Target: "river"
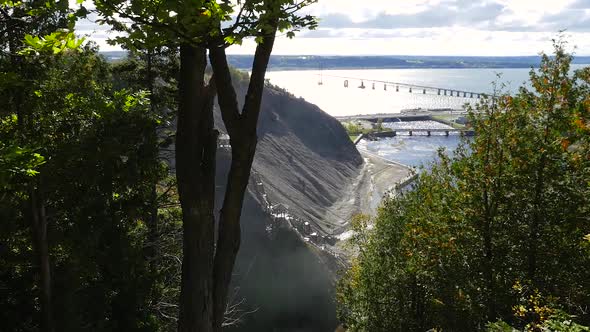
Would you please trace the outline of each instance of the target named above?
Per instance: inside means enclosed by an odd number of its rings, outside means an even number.
[[[511,69],[375,69],[343,70],[273,71],[266,73],[271,83],[285,89],[296,96],[315,104],[332,116],[341,116],[362,114],[395,113],[404,109],[423,108],[462,108],[465,103],[475,103],[476,99],[457,97],[447,97],[430,94],[425,95],[415,89],[412,94],[405,87],[396,92],[395,85],[376,82],[374,91],[372,87],[374,81],[384,81],[435,87],[452,90],[486,93],[490,94],[494,91],[493,82],[511,94],[528,81],[530,69]],[[428,163],[434,159],[439,148],[443,147],[450,151],[454,150],[460,141],[458,134],[449,136],[401,136],[373,141],[361,141],[358,149],[364,149],[388,159],[411,166],[417,166]],[[579,69],[588,65],[573,65],[572,70]],[[344,80],[348,80],[349,88],[344,87]],[[406,123],[404,125],[410,128],[416,124]],[[366,89],[358,88],[362,83]],[[418,124],[420,128],[425,124]]]

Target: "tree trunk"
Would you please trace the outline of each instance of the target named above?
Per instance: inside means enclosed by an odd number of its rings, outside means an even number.
[[[488,316],[488,321],[495,321],[497,313],[496,312],[496,300],[495,281],[494,268],[493,247],[492,240],[493,236],[492,229],[492,223],[493,217],[489,216],[487,211],[486,213],[484,229],[484,250],[486,266],[485,267],[485,278],[487,282],[488,292],[487,296]]]
[[[179,104],[176,143],[176,172],[183,219],[183,255],[178,332],[212,332],[213,306],[213,278],[214,236],[215,160],[217,144],[217,132],[213,130],[213,95],[208,87],[204,86],[204,74],[207,63],[205,49],[183,44],[180,51],[181,65],[179,83]]]
[[[262,42],[258,44],[255,54],[249,86],[242,112],[239,112],[236,92],[232,84],[231,76],[224,47],[211,47],[210,52],[210,60],[214,71],[222,116],[229,135],[232,149],[232,160],[223,205],[220,216],[217,246],[214,265],[214,332],[221,332],[232,273],[238,251],[240,246],[241,236],[240,220],[244,197],[248,183],[257,145],[257,125],[264,88],[266,71],[275,40],[277,22],[273,22],[275,29],[265,36]]]
[[[544,217],[543,192],[545,186],[544,175],[546,159],[546,155],[544,152],[541,157],[537,171],[534,192],[533,204],[534,208],[532,219],[529,226],[529,247],[527,263],[528,263],[528,278],[536,287],[540,286],[536,284],[537,279],[537,263],[538,249],[539,235],[541,231],[541,224]],[[547,138],[545,138],[543,142],[547,142]]]
[[[41,291],[40,299],[41,305],[41,331],[47,332],[51,332],[55,331],[52,311],[51,269],[50,265],[49,250],[47,231],[47,219],[43,200],[37,188],[31,188],[29,201],[30,205],[31,225],[33,236],[33,243],[36,253],[36,258],[39,265],[40,278],[39,287]]]

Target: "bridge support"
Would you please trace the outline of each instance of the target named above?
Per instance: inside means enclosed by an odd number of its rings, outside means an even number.
[[[438,89],[438,95],[441,95],[441,91],[442,90]]]
[[[345,80],[344,83],[344,87],[347,88],[348,88],[349,84],[348,80]]]
[[[375,84],[373,81],[372,85],[372,89],[375,90]]]
[[[387,86],[388,85],[384,84],[384,91],[387,91]]]
[[[399,92],[399,86],[396,86],[396,92]]]
[[[409,136],[413,136],[413,133],[410,129],[409,134]]]
[[[450,133],[447,129],[447,131],[445,131],[445,135],[448,136],[450,135]]]
[[[427,136],[431,136],[431,131],[427,131]]]
[[[412,88],[410,86],[409,91],[409,93],[412,93]]]
[[[423,94],[426,94],[426,89],[423,89]]]

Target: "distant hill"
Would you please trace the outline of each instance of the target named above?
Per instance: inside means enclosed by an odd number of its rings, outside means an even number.
[[[270,70],[300,70],[321,68],[326,69],[380,69],[413,68],[524,68],[537,67],[540,62],[540,56],[502,57],[468,56],[330,56],[296,55],[291,56],[273,55],[270,61]],[[253,59],[253,55],[229,55],[229,61],[231,65],[239,69],[250,70]],[[107,59],[114,61],[124,58],[127,53],[120,51],[115,52],[101,52]],[[574,58],[573,64],[590,64],[590,56],[580,56]]]
[[[538,67],[541,58],[537,56],[511,57],[478,57],[456,56],[282,56],[278,55],[272,57],[270,63],[271,70],[291,70],[314,69],[381,69],[414,68],[523,68]],[[230,64],[240,69],[248,69],[252,64],[252,55],[232,55],[229,60]],[[585,64],[590,64],[590,56],[586,57],[576,57],[572,63]]]

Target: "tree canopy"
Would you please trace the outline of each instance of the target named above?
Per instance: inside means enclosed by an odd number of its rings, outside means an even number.
[[[397,197],[386,199],[375,218],[358,223],[355,241],[360,253],[340,283],[339,294],[341,317],[353,331],[423,331],[433,328],[456,331],[483,330],[488,322],[503,320],[521,329],[540,331],[542,327],[570,320],[585,324],[590,322],[586,305],[590,302],[590,255],[585,237],[590,231],[588,215],[590,180],[588,133],[590,97],[588,68],[572,74],[570,68],[571,56],[564,51],[564,43],[558,41],[553,57],[544,55],[541,67],[530,74],[532,90],[523,87],[514,97],[500,92],[493,98],[489,98],[471,110],[470,121],[477,135],[451,153],[441,152],[437,163],[421,174],[413,189]],[[367,225],[373,223],[375,228],[368,230]],[[497,323],[493,328],[508,326]],[[564,311],[575,317],[563,316]]]

